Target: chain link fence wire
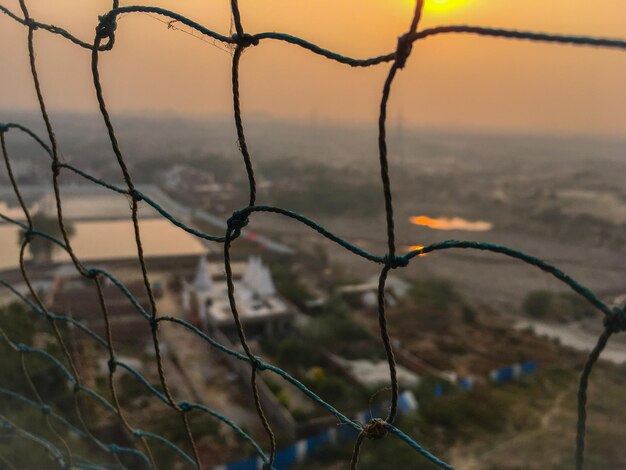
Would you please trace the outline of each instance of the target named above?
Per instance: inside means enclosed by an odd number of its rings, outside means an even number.
[[[37,435],[35,430],[27,430],[0,414],[0,426],[5,436],[24,440],[44,449],[61,468],[128,468],[123,460],[125,455],[133,456],[145,468],[159,468],[151,447],[156,443],[164,444],[184,462],[198,469],[204,468],[189,421],[190,411],[203,413],[229,426],[258,456],[266,469],[275,469],[276,440],[257,388],[258,372],[267,371],[292,384],[317,405],[358,433],[350,466],[356,469],[363,442],[367,439],[379,439],[390,435],[403,441],[431,463],[443,469],[453,468],[395,426],[399,393],[394,354],[388,331],[385,310],[385,284],[389,271],[406,267],[418,255],[449,249],[483,250],[514,258],[550,274],[584,298],[604,315],[604,328],[582,371],[579,384],[575,463],[577,470],[584,468],[587,388],[592,370],[611,336],[626,329],[626,310],[608,306],[590,290],[557,268],[539,259],[511,248],[482,242],[447,240],[399,256],[396,249],[391,181],[389,176],[386,134],[387,104],[395,77],[404,67],[416,43],[434,35],[449,34],[468,34],[508,39],[626,50],[626,40],[542,33],[465,25],[449,25],[419,30],[424,1],[418,0],[406,33],[399,37],[396,50],[388,54],[364,59],[352,58],[323,48],[304,39],[279,32],[247,33],[244,27],[237,0],[230,0],[235,33],[227,37],[175,12],[152,6],[119,6],[119,1],[113,0],[111,11],[98,18],[93,42],[80,39],[65,29],[32,19],[25,0],[19,0],[21,15],[0,4],[0,12],[26,27],[30,70],[47,135],[45,139],[18,123],[0,123],[0,140],[6,172],[24,215],[24,223],[0,213],[2,220],[21,228],[22,238],[19,253],[19,266],[29,294],[25,295],[0,278],[0,284],[7,289],[36,316],[46,321],[60,351],[61,359],[40,348],[15,342],[0,328],[0,338],[20,356],[22,370],[34,399],[7,388],[0,388],[4,402],[31,408],[42,413],[55,442]],[[239,64],[244,50],[270,40],[287,42],[334,61],[353,67],[369,67],[387,63],[391,65],[383,87],[379,110],[378,133],[379,158],[386,217],[387,249],[383,255],[368,252],[340,237],[305,216],[283,208],[257,204],[254,166],[246,141],[239,95]],[[115,127],[109,114],[99,73],[99,56],[115,47],[118,16],[133,13],[151,14],[170,26],[175,23],[190,29],[192,35],[232,48],[232,81],[233,113],[238,142],[248,179],[249,204],[231,214],[224,234],[209,234],[188,226],[136,188],[116,136]],[[391,402],[387,416],[364,423],[353,421],[285,371],[260,359],[249,346],[237,307],[231,262],[232,244],[254,215],[272,212],[303,224],[352,253],[381,266],[378,288],[378,314],[381,338],[389,366]],[[177,227],[201,239],[222,244],[230,307],[243,353],[225,346],[182,318],[159,315],[144,255],[138,216],[138,204],[144,202]],[[58,35],[91,52],[91,70],[100,112],[125,185],[115,186],[61,160],[53,126],[49,117],[38,73],[35,51],[35,32],[40,30]],[[200,403],[176,400],[169,389],[159,336],[159,328],[162,323],[175,324],[219,351],[249,364],[254,406],[267,436],[267,443],[258,443],[243,429],[227,417]],[[149,308],[144,308],[123,283],[104,269],[85,265],[74,252],[63,213],[63,201],[59,179],[61,171],[70,171],[91,182],[129,198],[137,254]],[[25,250],[36,237],[44,238],[66,251],[78,273],[92,284],[98,295],[98,307],[106,326],[104,338],[67,315],[50,312],[31,281],[25,262]],[[21,132],[33,139],[50,158],[50,168],[61,240],[36,228],[13,173],[6,138],[8,132]],[[103,279],[117,287],[149,325],[160,385],[155,387],[135,369],[118,358],[111,331],[110,317],[102,285]],[[120,367],[140,382],[152,396],[177,413],[188,440],[191,456],[163,436],[139,429],[130,422],[120,403],[114,377]],[[71,325],[108,352],[108,384],[110,401],[86,385],[59,327]],[[49,363],[68,381],[76,423],[62,416],[49,403],[49,397],[38,390],[29,372],[28,358],[35,356]],[[83,410],[94,403],[118,420],[133,444],[130,448],[94,437]],[[109,464],[94,463],[80,456],[62,436],[60,428],[98,448]],[[8,468],[16,468],[3,455],[0,462]]]

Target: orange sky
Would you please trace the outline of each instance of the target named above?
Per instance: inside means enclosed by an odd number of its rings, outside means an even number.
[[[548,132],[583,132],[624,135],[626,130],[626,52],[537,44],[459,35],[426,39],[416,44],[406,69],[399,74],[392,93],[389,114],[392,121],[402,114],[407,125],[464,127]],[[116,48],[101,57],[101,71],[105,93],[113,113],[134,112],[229,115],[231,108],[230,83],[230,53],[174,30],[142,13],[123,16],[118,25]],[[275,117],[375,123],[380,91],[388,67],[387,63],[365,70],[333,63],[292,45],[268,41],[246,51],[242,59],[241,88],[244,116],[270,115]],[[397,36],[407,29],[414,4],[409,0],[240,0],[243,22],[248,32],[284,31],[348,55],[366,57],[393,51]],[[575,33],[626,38],[626,2],[619,0],[592,2],[565,0],[450,0],[460,5],[455,9],[441,9],[434,3],[427,7],[421,27],[445,24],[470,24],[566,33]],[[43,87],[52,110],[98,111],[91,81],[89,51],[78,48],[62,38],[40,31],[35,35]],[[0,120],[9,120],[3,108],[35,108],[34,92],[28,72],[26,49],[26,29],[0,14]],[[60,26],[92,41],[96,15],[108,10],[111,0],[28,0],[33,18]],[[177,11],[225,35],[230,31],[229,0],[191,1],[121,1],[122,5],[141,4],[161,6]],[[18,0],[0,0],[2,4],[19,13]]]

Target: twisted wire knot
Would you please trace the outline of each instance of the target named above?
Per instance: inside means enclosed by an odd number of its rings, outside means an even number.
[[[85,273],[86,277],[87,277],[90,279],[94,279],[99,275],[99,271],[96,269],[91,268],[93,269],[88,269]]]
[[[28,229],[23,231],[23,236],[26,242],[29,243],[33,240],[34,236],[36,235],[34,231],[30,229]]]
[[[228,227],[233,230],[240,230],[246,226],[247,226],[249,221],[246,212],[238,210],[235,210],[227,222]]]
[[[24,24],[30,29],[33,31],[35,31],[39,29],[36,21],[29,17],[28,17],[24,19]]]
[[[61,164],[59,161],[55,160],[53,160],[51,164],[51,169],[54,176],[59,176],[61,169]]]
[[[75,384],[74,382],[73,390],[74,394],[79,394],[77,393],[81,392],[82,387],[81,386],[77,381]]]
[[[403,35],[398,38],[398,42],[395,54],[395,63],[398,69],[402,69],[406,64],[406,62],[412,50],[413,41],[412,39],[412,35],[407,33]]]
[[[252,361],[252,364],[257,370],[262,371],[267,370],[267,366],[263,363],[261,357],[257,356],[256,355]]]
[[[117,367],[117,363],[114,358],[110,358],[107,363],[109,371],[113,374],[115,371]]]
[[[190,411],[192,409],[191,404],[185,401],[182,401],[177,404],[177,405],[180,410],[184,412]]]
[[[378,418],[374,418],[363,427],[362,434],[367,438],[373,440],[380,439],[386,436],[388,432],[385,426],[386,422],[382,419]]]
[[[156,330],[158,327],[158,320],[155,315],[150,315],[149,319],[148,320],[150,325],[153,330]]]
[[[134,188],[129,191],[129,193],[130,197],[136,201],[139,202],[143,200],[143,195],[139,191]]]
[[[9,129],[9,125],[4,123],[0,123],[0,133],[4,132],[8,132],[10,128]]]
[[[46,415],[46,416],[50,415],[51,411],[49,406],[47,405],[42,405],[41,410],[42,414]]]
[[[383,260],[385,265],[391,269],[395,269],[408,266],[409,260],[402,256],[396,256],[392,257],[388,255],[386,255]]]
[[[108,446],[111,452],[116,453],[122,452],[121,451],[122,448],[117,445],[113,443]]]
[[[101,39],[106,38],[113,39],[116,28],[117,28],[116,15],[109,13],[99,17],[99,23],[96,28],[96,36]]]
[[[243,48],[251,46],[255,46],[259,44],[259,39],[254,36],[247,33],[241,34],[236,33],[232,35],[232,39],[234,43]]]
[[[247,212],[239,210],[235,210],[232,215],[227,221],[227,226],[231,232],[231,240],[238,238],[241,233],[241,230],[248,225],[249,221],[247,216]]]
[[[605,317],[604,322],[605,328],[609,329],[613,333],[618,333],[622,331],[626,331],[626,312],[623,308],[617,307],[612,308],[612,314]]]

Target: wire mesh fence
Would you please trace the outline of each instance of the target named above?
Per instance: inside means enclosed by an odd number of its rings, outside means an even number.
[[[394,226],[394,209],[388,166],[386,131],[387,104],[395,77],[404,67],[416,43],[436,34],[470,34],[508,39],[626,50],[626,40],[540,33],[462,25],[443,26],[419,30],[424,0],[418,0],[407,31],[398,40],[396,50],[386,55],[363,59],[348,57],[289,34],[273,32],[251,34],[245,31],[237,0],[230,0],[235,34],[223,35],[175,12],[152,6],[119,6],[119,1],[113,1],[111,10],[97,19],[95,39],[91,42],[76,37],[64,29],[31,18],[25,0],[19,0],[21,15],[1,5],[0,10],[9,18],[25,26],[31,73],[47,135],[44,139],[18,123],[0,123],[0,141],[7,174],[24,215],[24,222],[0,214],[5,222],[18,226],[22,233],[19,257],[21,274],[30,294],[25,295],[2,279],[0,283],[48,327],[56,340],[56,355],[34,345],[23,344],[0,329],[0,337],[19,355],[22,371],[31,391],[30,396],[0,387],[1,400],[42,412],[54,440],[39,436],[36,429],[26,429],[5,416],[0,416],[3,434],[43,448],[61,468],[159,468],[152,447],[157,443],[165,445],[183,461],[196,468],[205,468],[198,452],[189,416],[190,412],[203,413],[231,428],[251,449],[266,468],[276,468],[276,439],[257,387],[258,372],[271,373],[290,383],[311,400],[357,434],[351,464],[356,469],[362,444],[367,439],[398,438],[439,468],[453,468],[394,425],[397,417],[399,390],[395,360],[385,313],[385,286],[389,271],[406,267],[417,256],[435,251],[453,249],[483,250],[514,258],[550,274],[584,298],[604,315],[604,329],[581,374],[578,395],[578,418],[576,444],[576,469],[583,469],[585,442],[587,387],[592,368],[612,335],[626,328],[626,315],[623,308],[611,308],[590,290],[557,268],[539,259],[508,247],[472,241],[447,240],[401,255],[397,253]],[[257,204],[254,166],[246,141],[239,96],[239,66],[243,51],[268,41],[282,41],[351,67],[368,67],[389,63],[389,71],[383,86],[378,125],[378,149],[386,218],[387,246],[385,254],[370,253],[333,233],[307,217],[284,208]],[[117,139],[100,78],[99,57],[115,47],[119,15],[146,13],[160,18],[168,24],[183,25],[198,36],[224,45],[232,49],[232,89],[234,122],[249,186],[249,204],[233,213],[223,234],[210,234],[188,226],[150,197],[137,189]],[[258,358],[249,344],[238,310],[231,261],[232,245],[252,218],[264,213],[274,213],[305,225],[346,250],[381,267],[378,286],[378,315],[381,338],[389,367],[391,402],[386,414],[361,423],[351,419],[287,372]],[[138,214],[139,202],[149,205],[172,224],[196,237],[222,246],[229,304],[243,353],[225,346],[185,319],[159,314],[153,286],[145,260]],[[56,34],[91,52],[91,70],[100,112],[125,185],[116,186],[63,161],[41,87],[35,54],[35,34],[38,30]],[[176,399],[170,389],[164,366],[159,329],[164,323],[176,325],[218,351],[249,364],[254,407],[267,436],[266,442],[258,443],[242,428],[226,416],[200,403]],[[74,251],[66,221],[59,179],[62,172],[71,172],[91,182],[128,198],[137,254],[148,304],[145,308],[124,284],[106,270],[84,264]],[[31,281],[25,260],[27,247],[37,238],[46,239],[67,252],[75,269],[96,290],[100,313],[106,326],[103,337],[67,314],[51,312]],[[37,228],[13,172],[6,135],[21,132],[33,139],[50,158],[50,170],[60,234],[60,238]],[[104,280],[117,288],[149,326],[159,382],[158,386],[151,384],[139,371],[120,359],[111,330],[110,315],[103,287]],[[186,452],[166,437],[134,427],[120,402],[115,378],[120,369],[130,373],[151,395],[178,414],[191,451]],[[70,325],[108,352],[108,399],[86,385],[70,346],[60,329]],[[31,380],[28,358],[36,356],[46,361],[60,372],[69,385],[67,403],[71,402],[73,418],[67,418]],[[126,430],[132,447],[102,440],[94,435],[85,417],[85,409],[95,404],[110,415]],[[88,461],[75,451],[75,438],[83,440],[103,454],[107,463]],[[11,469],[13,464],[0,455],[3,465]],[[73,437],[71,441],[64,437],[69,432]]]

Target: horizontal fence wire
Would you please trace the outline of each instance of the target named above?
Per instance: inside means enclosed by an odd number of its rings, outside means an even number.
[[[40,411],[58,443],[54,443],[0,415],[1,439],[22,439],[44,449],[60,468],[127,468],[123,460],[124,455],[132,455],[146,468],[159,468],[151,447],[156,443],[163,444],[189,466],[204,469],[187,415],[192,411],[204,414],[228,426],[270,470],[275,467],[276,441],[257,388],[258,371],[267,371],[290,383],[318,406],[358,433],[350,466],[356,468],[363,441],[393,435],[435,465],[445,469],[453,468],[394,425],[398,400],[396,365],[385,312],[385,283],[390,270],[407,267],[418,255],[449,249],[483,250],[513,258],[550,274],[580,295],[604,315],[604,329],[581,374],[579,388],[575,465],[578,470],[583,468],[585,443],[587,388],[591,372],[612,334],[626,329],[626,314],[623,308],[610,307],[589,289],[554,266],[515,249],[483,242],[449,240],[436,243],[400,256],[396,252],[391,181],[389,176],[386,135],[387,103],[395,77],[404,67],[415,43],[432,36],[448,34],[466,34],[527,41],[626,50],[626,40],[572,35],[562,35],[464,25],[450,25],[419,30],[424,0],[417,0],[408,31],[398,38],[396,50],[384,55],[362,59],[345,56],[295,36],[277,32],[246,33],[237,0],[230,0],[235,33],[231,35],[220,34],[176,12],[153,6],[121,6],[113,0],[111,10],[97,19],[94,41],[82,40],[63,28],[35,20],[30,16],[25,0],[19,0],[21,15],[0,4],[0,12],[26,28],[31,73],[47,135],[47,141],[20,123],[0,123],[0,141],[7,174],[24,214],[25,223],[0,214],[1,219],[21,229],[20,270],[29,292],[26,296],[1,278],[0,283],[37,318],[46,320],[59,348],[61,359],[40,348],[15,342],[0,327],[0,339],[20,356],[23,372],[36,400],[8,388],[0,387],[2,401]],[[257,204],[254,165],[246,142],[239,95],[239,65],[243,50],[268,40],[286,42],[331,60],[354,67],[368,67],[386,63],[391,64],[384,85],[380,104],[378,133],[379,157],[386,217],[387,249],[383,255],[367,252],[305,216],[284,208]],[[136,188],[117,139],[114,125],[108,110],[99,74],[99,55],[115,47],[118,17],[135,12],[163,18],[167,24],[177,23],[211,40],[232,48],[232,88],[234,121],[249,186],[249,204],[233,213],[226,223],[225,234],[208,234],[185,224],[156,201]],[[381,337],[388,360],[392,395],[388,416],[362,423],[352,420],[284,370],[257,357],[251,349],[238,313],[230,258],[232,244],[256,214],[277,214],[304,225],[353,254],[382,266],[378,290],[378,314]],[[223,244],[229,303],[243,353],[225,346],[182,318],[159,315],[145,260],[138,218],[139,202],[148,204],[173,225],[200,239]],[[39,30],[58,35],[91,52],[92,76],[100,110],[125,186],[113,185],[61,160],[57,141],[42,92],[35,58],[34,33]],[[74,252],[65,222],[59,175],[66,169],[90,182],[129,198],[138,260],[142,271],[142,280],[148,299],[148,308],[144,307],[121,281],[103,268],[85,265]],[[164,369],[159,331],[161,323],[168,323],[198,338],[215,350],[249,364],[254,406],[267,436],[267,449],[229,418],[203,404],[173,398]],[[31,282],[25,261],[25,251],[35,238],[44,238],[68,253],[77,272],[92,284],[98,295],[98,306],[106,326],[104,338],[66,313],[49,311]],[[36,229],[13,173],[6,138],[9,131],[25,133],[39,145],[49,160],[61,238]],[[135,368],[119,359],[112,337],[109,311],[102,287],[102,280],[107,280],[119,290],[149,325],[159,378],[158,386],[153,385]],[[120,404],[114,378],[118,369],[123,369],[152,396],[179,415],[191,450],[190,455],[165,437],[133,426]],[[71,325],[108,355],[110,401],[86,385],[58,325]],[[68,384],[68,401],[73,407],[77,424],[59,414],[35,386],[28,368],[28,357],[38,357],[57,370]],[[126,432],[133,447],[102,441],[94,436],[84,418],[86,399],[113,416]],[[60,428],[95,447],[106,457],[107,463],[92,462],[76,454],[58,432]],[[13,465],[0,455],[0,461],[10,469]]]

